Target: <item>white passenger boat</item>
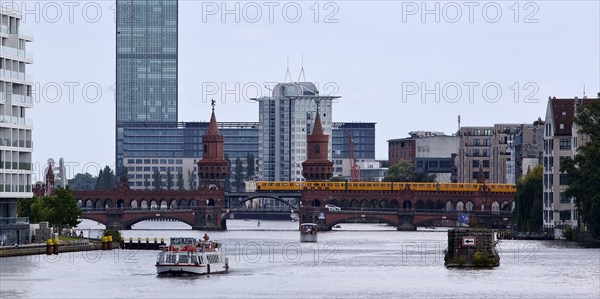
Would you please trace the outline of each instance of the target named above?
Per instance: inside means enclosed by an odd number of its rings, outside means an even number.
[[[165,247],[159,254],[157,258],[156,265],[158,275],[198,275],[220,273],[227,273],[229,269],[228,262],[228,258],[224,256],[223,248],[221,243],[217,241],[198,241],[194,238],[171,238],[170,245]]]
[[[317,224],[313,223],[302,223],[300,226],[300,241],[303,242],[317,242]]]

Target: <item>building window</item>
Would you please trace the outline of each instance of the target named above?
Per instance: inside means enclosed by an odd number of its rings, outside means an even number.
[[[559,212],[559,216],[561,221],[567,221],[571,220],[571,211],[569,210],[565,210],[567,211],[561,211]]]
[[[570,138],[561,138],[559,142],[560,149],[570,149],[571,147],[571,142]]]
[[[479,160],[473,160],[472,163],[472,167],[477,168],[475,167],[479,167]]]
[[[472,152],[472,156],[476,157],[480,156],[479,149],[473,149]]]
[[[566,197],[565,192],[560,192],[559,195],[559,199],[560,203],[571,203],[570,198]]]
[[[319,145],[315,145],[315,152],[316,154],[320,153],[320,146]]]
[[[483,167],[489,167],[490,165],[489,160],[483,160]]]
[[[567,175],[565,174],[560,174],[559,179],[559,184],[562,185],[568,185]]]

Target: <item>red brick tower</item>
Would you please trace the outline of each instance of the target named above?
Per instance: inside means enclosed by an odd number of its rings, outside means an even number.
[[[45,185],[44,196],[49,196],[54,195],[55,189],[55,176],[53,172],[53,165],[49,161],[48,166],[48,170],[45,179]]]
[[[203,158],[198,163],[199,189],[224,189],[224,182],[228,171],[227,168],[227,162],[224,158],[224,151],[223,146],[224,138],[219,132],[215,115],[214,110],[215,101],[213,99],[212,104],[212,113],[209,125],[208,130],[202,138],[203,148]]]
[[[329,136],[324,134],[320,117],[318,108],[313,129],[311,133],[307,138],[307,160],[302,163],[303,169],[302,174],[307,181],[328,181],[333,175],[333,163],[328,158],[328,148]]]

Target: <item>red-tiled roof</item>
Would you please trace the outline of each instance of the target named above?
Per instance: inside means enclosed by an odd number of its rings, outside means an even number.
[[[562,99],[552,98],[551,100],[553,116],[553,131],[555,136],[572,136],[572,128],[574,112],[574,99]]]

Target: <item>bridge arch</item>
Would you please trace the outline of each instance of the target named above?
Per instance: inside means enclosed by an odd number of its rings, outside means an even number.
[[[107,198],[104,202],[104,208],[112,208],[113,204],[111,200]]]
[[[157,201],[154,199],[152,199],[150,203],[150,209],[157,209],[158,207]]]
[[[116,205],[117,208],[124,208],[124,200],[122,199],[118,199]]]
[[[338,200],[337,199],[333,199],[328,202],[332,205],[339,206]]]
[[[214,199],[210,198],[207,200],[207,206],[215,206],[215,202]]]
[[[456,210],[459,211],[463,211],[464,209],[464,203],[462,201],[458,201],[456,204]]]
[[[368,200],[367,199],[363,199],[360,206],[361,210],[365,210],[369,208],[370,204]]]
[[[472,211],[474,206],[473,202],[469,200],[468,200],[466,204],[465,205],[466,210],[468,211]]]
[[[177,209],[178,207],[177,201],[175,199],[171,199],[169,206],[169,209]]]
[[[397,209],[399,205],[398,206],[398,201],[394,199],[395,200],[391,200],[389,204],[389,208],[393,209]]]
[[[166,200],[163,198],[161,198],[160,204],[160,208],[161,210],[165,210],[168,209],[168,204],[167,200]]]
[[[374,200],[371,200],[370,207],[372,209],[378,209],[379,207],[379,203],[376,199],[372,199]]]
[[[316,199],[314,199],[313,201],[312,199],[311,206],[316,207],[320,207],[321,205],[321,204],[320,200]]]
[[[231,207],[229,208],[234,208],[239,207],[243,204],[249,201],[259,198],[269,198],[278,201],[287,205],[292,209],[298,209],[299,207],[299,202],[297,207],[291,204],[287,201],[281,198],[276,196],[262,195],[256,195],[258,196],[254,196],[246,198],[238,202],[236,202],[237,206]],[[193,204],[194,200],[189,204]]]
[[[352,200],[351,200],[350,204],[350,208],[357,209],[360,207],[360,202],[359,204],[358,200],[354,199]]]
[[[85,202],[85,208],[88,209],[92,209],[93,207],[93,203],[91,199],[87,199]]]
[[[446,210],[448,210],[449,211],[454,209],[453,204],[451,201],[447,201],[446,204]]]
[[[427,200],[425,205],[426,209],[431,210],[435,209],[435,205],[433,201],[434,200]]]
[[[140,209],[144,209],[145,210],[149,209],[149,205],[147,200],[146,199],[142,199],[140,202]]]
[[[493,201],[491,205],[491,210],[494,211],[500,211],[500,206],[498,202],[497,201]]]
[[[132,199],[130,202],[130,208],[133,209],[138,209],[138,201],[136,199]]]
[[[409,200],[404,200],[403,202],[403,206],[402,206],[404,210],[412,210],[412,202]]]
[[[423,200],[417,200],[416,205],[416,209],[418,210],[425,209],[425,204]]]
[[[362,215],[351,215],[353,216],[344,217],[327,223],[326,226],[327,230],[331,230],[333,226],[334,226],[341,223],[347,223],[357,219],[363,219],[368,221],[372,221],[374,220],[378,221],[383,222],[391,226],[396,227],[400,225],[398,222],[388,219],[383,216],[368,215],[365,217],[360,216]],[[313,217],[317,218],[315,221],[318,221],[318,218],[319,217],[315,216]]]
[[[123,226],[127,229],[131,229],[132,225],[134,225],[142,221],[154,219],[171,219],[179,221],[191,226],[193,226],[193,222],[182,216],[177,214],[160,217],[156,217],[156,214],[151,214],[153,213],[145,214],[146,213],[130,218],[126,221],[124,221]]]
[[[442,200],[438,200],[435,204],[435,209],[438,210],[444,210],[445,206]]]
[[[387,209],[389,205],[388,201],[384,199],[379,202],[379,207],[382,209]]]
[[[188,201],[184,198],[182,198],[181,200],[180,198],[179,204],[179,208],[182,209],[186,209],[190,206],[189,205]]]
[[[349,207],[349,203],[347,199],[343,199],[340,201],[340,205],[338,205],[342,208],[346,208]]]
[[[100,199],[96,199],[94,206],[95,209],[103,209],[103,201]]]

